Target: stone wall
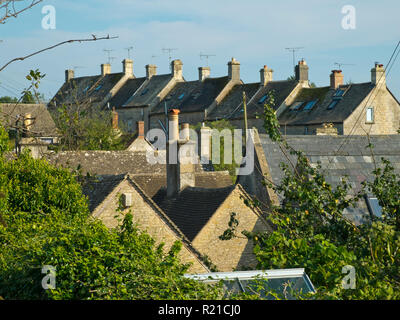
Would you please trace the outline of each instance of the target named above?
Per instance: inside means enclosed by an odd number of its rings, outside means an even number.
[[[246,206],[241,196],[245,195],[241,190],[241,186],[237,186],[218,209],[215,213],[192,242],[193,246],[204,255],[208,256],[212,262],[217,267],[218,271],[226,272],[251,268],[255,268],[257,263],[253,250],[253,245],[251,239],[250,241],[241,234],[242,230],[253,231],[269,230],[263,219]],[[219,237],[227,229],[232,212],[236,212],[236,218],[239,222],[237,233],[240,238],[234,238],[230,240],[220,240]]]
[[[133,206],[124,210],[123,213],[125,214],[129,212],[133,215],[133,221],[138,225],[139,229],[145,231],[158,243],[165,242],[165,251],[169,250],[175,241],[180,241],[179,237],[171,229],[166,222],[162,220],[157,212],[156,206],[151,200],[147,201],[143,197],[141,190],[134,187],[128,180],[124,180],[93,212],[93,216],[101,220],[109,229],[118,226],[119,222],[117,216],[122,220],[122,215],[117,213],[118,203],[119,196],[123,193],[132,193]],[[186,245],[183,245],[179,255],[180,259],[183,263],[193,263],[188,272],[192,273],[204,273],[209,271],[207,269],[188,248]]]
[[[360,105],[344,122],[344,134],[365,135],[367,132],[373,135],[390,134],[397,134],[397,131],[400,127],[400,106],[390,93],[386,88],[373,90],[364,100]],[[373,123],[366,123],[366,109],[369,107],[373,107],[374,119]]]

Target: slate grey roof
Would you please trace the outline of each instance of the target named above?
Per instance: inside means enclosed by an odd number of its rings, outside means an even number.
[[[90,209],[92,211],[102,202],[127,175],[127,174],[108,175],[98,175],[89,179],[86,179],[83,185],[84,194],[89,197]],[[149,198],[154,197],[160,189],[166,188],[166,174],[136,173],[128,176],[136,182]],[[234,185],[227,171],[220,172],[195,172],[195,186],[201,188],[223,188]]]
[[[165,87],[173,77],[171,74],[165,74],[163,75],[156,75],[150,78],[147,84],[143,85],[135,94],[126,101],[123,107],[142,107],[150,105],[156,98],[157,96]]]
[[[252,97],[252,101],[247,104],[247,113],[248,117],[252,117],[261,116],[264,111],[264,102],[261,102],[261,99],[270,92],[274,92],[275,102],[275,110],[279,107],[294,89],[297,85],[299,81],[293,80],[285,80],[281,81],[271,81],[267,83],[267,85],[257,92],[257,94]],[[243,119],[243,109],[244,108],[240,107],[231,115],[231,119]]]
[[[109,101],[110,106],[111,110],[113,107],[118,108],[122,107],[129,99],[140,87],[146,79],[145,77],[141,77],[141,78],[130,79],[126,81],[126,82],[118,91]]]
[[[124,173],[119,175],[105,175],[94,177],[87,179],[83,182],[82,187],[83,194],[88,197],[89,204],[89,208],[90,212],[94,211],[98,205],[100,205],[113,190],[125,179],[126,175]]]
[[[153,109],[152,114],[165,113],[165,101],[168,109],[181,109],[181,107],[185,102],[187,100],[191,98],[192,92],[196,90],[200,90],[201,82],[199,81],[189,81],[177,83],[165,99],[164,99]]]
[[[68,82],[64,82],[61,87],[49,103],[49,107],[53,108],[64,104],[68,105],[71,104],[84,103],[89,100],[89,96],[92,89],[93,90],[97,87],[96,85],[102,77],[100,74],[95,76],[90,76],[80,77],[74,78]]]
[[[166,188],[160,189],[158,193],[153,197],[153,201],[160,207],[185,235],[191,242],[206,224],[220,206],[233,190],[236,186],[227,186],[229,187],[215,189],[195,188],[188,187],[181,191],[177,197],[172,199],[166,198]]]
[[[293,125],[319,124],[326,123],[340,123],[349,117],[352,113],[376,86],[370,82],[363,83],[339,86],[339,89],[344,90],[345,92],[342,98],[338,99],[338,103],[332,109],[328,110],[329,106],[333,100],[333,95],[335,94],[336,90],[329,87],[315,88],[303,88],[296,97],[294,103],[299,102],[306,102],[314,100],[318,101],[311,110],[303,110],[304,104],[298,111],[290,110],[290,106],[282,113],[280,114],[279,119],[280,124]]]
[[[212,110],[207,116],[207,119],[212,121],[220,119],[228,119],[230,118],[239,111],[243,110],[243,91],[246,93],[247,101],[252,98],[257,91],[260,87],[260,83],[253,83],[249,84],[241,84],[235,85],[226,97],[219,103],[217,107]]]
[[[69,82],[65,82],[50,102],[48,107],[54,108],[64,104],[93,104],[101,102],[106,98],[110,91],[124,75],[124,73],[112,73],[104,76],[98,75],[94,76],[80,77],[71,79]]]
[[[302,150],[314,166],[321,162],[322,170],[325,175],[326,181],[334,187],[338,185],[342,177],[347,176],[348,181],[355,191],[360,190],[362,181],[373,181],[373,176],[374,164],[370,149],[365,147],[369,144],[367,136],[286,136],[289,145],[298,150]],[[400,135],[386,135],[384,136],[370,136],[371,142],[374,146],[374,155],[379,167],[381,157],[390,160],[397,173],[400,173]],[[260,134],[260,139],[271,174],[272,179],[275,184],[280,184],[283,177],[283,173],[279,166],[281,162],[289,164],[287,160],[277,144],[272,142],[266,134]],[[356,223],[361,223],[369,215],[365,201],[361,201],[357,209],[349,209],[344,213]],[[288,156],[295,166],[297,159],[293,156]]]
[[[181,113],[190,112],[202,112],[211,105],[230,80],[226,77],[214,78],[208,78],[203,81],[193,81],[177,84],[167,97],[167,103],[168,109],[173,109],[171,108],[179,109]],[[155,108],[151,114],[164,113],[164,99]],[[184,94],[184,98],[180,99],[179,98],[182,94]]]
[[[32,135],[38,137],[53,137],[58,136],[56,126],[53,119],[50,114],[45,105],[41,104],[0,104],[0,122],[5,128],[9,128],[15,125],[16,120],[18,115],[30,114],[34,118],[34,122],[31,128]]]

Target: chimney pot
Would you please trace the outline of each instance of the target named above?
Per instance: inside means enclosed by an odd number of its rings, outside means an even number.
[[[265,64],[264,67],[265,68],[260,69],[260,84],[263,86],[265,86],[268,82],[273,80],[273,70],[268,68]]]
[[[118,112],[115,111],[115,107],[113,107],[112,114],[112,127],[114,130],[118,130]]]
[[[171,63],[171,71],[174,78],[181,80],[183,79],[182,68],[183,64],[181,60],[177,59],[178,60],[173,60]]]
[[[297,64],[299,65],[295,66],[295,77],[297,81],[307,81],[309,80],[308,76],[308,72],[309,68],[307,65],[306,61],[303,59]]]
[[[203,81],[207,78],[210,77],[210,67],[200,67],[198,68],[199,72],[199,81]]]
[[[240,62],[236,60],[236,59],[232,57],[231,61],[228,62],[228,74],[229,80],[239,82],[240,80]]]
[[[101,75],[104,76],[111,73],[111,65],[107,63],[108,64],[101,64]]]
[[[184,140],[190,140],[190,133],[189,129],[190,129],[189,123],[183,123],[181,126],[181,139]]]
[[[385,88],[386,84],[386,78],[385,69],[383,66],[383,64],[375,64],[375,67],[371,69],[371,82],[376,85],[378,85],[381,87]]]
[[[155,65],[148,64],[150,65],[146,65],[146,78],[149,79],[153,77],[155,74],[156,76],[157,70],[157,66]]]
[[[74,78],[74,70],[68,69],[69,70],[65,70],[65,82],[69,82],[70,80]]]
[[[144,121],[137,121],[137,128],[138,138],[140,139],[144,139]]]
[[[126,76],[128,76],[132,77],[133,75],[133,60],[129,59],[124,59],[122,62],[123,67],[123,71]]]
[[[336,89],[339,88],[340,85],[343,85],[343,78],[342,70],[332,70],[332,72],[330,76],[330,86],[332,89]]]

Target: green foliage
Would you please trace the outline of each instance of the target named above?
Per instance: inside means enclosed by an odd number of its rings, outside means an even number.
[[[345,178],[334,188],[326,182],[319,164],[315,167],[311,165],[304,154],[291,148],[281,135],[273,107],[273,97],[269,97],[264,109],[264,126],[271,139],[276,142],[287,157],[289,164],[281,164],[284,176],[281,185],[266,184],[280,194],[284,200],[280,206],[272,206],[268,217],[275,227],[273,233],[247,233],[248,238],[253,239],[255,246],[255,253],[259,263],[259,268],[266,269],[289,268],[304,268],[317,289],[316,295],[301,298],[324,299],[400,299],[400,231],[399,224],[400,196],[399,187],[400,181],[389,161],[382,159],[383,168],[378,167],[372,173],[375,177],[374,181],[364,183],[364,187],[377,196],[383,212],[383,219],[375,219],[360,226],[356,226],[343,216],[344,209],[354,206],[363,197],[364,190],[354,193]],[[356,289],[346,289],[341,283],[346,275],[342,273],[342,268],[347,265],[354,266],[356,274]],[[234,234],[237,224],[229,226],[228,230]],[[293,156],[298,159],[296,163],[290,161]],[[252,205],[258,205],[255,201]]]
[[[231,131],[232,141],[231,154],[232,152],[232,163],[225,163],[224,159],[225,151],[225,144],[224,139],[225,138],[221,137],[220,142],[220,163],[213,163],[214,170],[219,171],[228,171],[231,177],[233,182],[235,182],[237,177],[236,173],[236,169],[241,165],[235,161],[234,146],[235,141],[234,140],[233,130],[236,128],[227,120],[223,119],[217,121],[207,122],[207,126],[220,132],[226,129]],[[197,131],[201,129],[201,123],[199,123],[191,128]],[[238,151],[241,152],[241,150]]]
[[[0,98],[0,103],[17,103],[18,101],[19,100],[15,97],[3,96],[1,97]]]
[[[181,264],[177,256],[182,245],[177,241],[166,254],[162,245],[156,246],[154,240],[147,234],[139,231],[133,223],[131,214],[126,215],[121,226],[112,230],[107,229],[99,220],[90,218],[86,199],[82,194],[81,188],[75,176],[65,169],[53,167],[45,161],[31,158],[26,152],[17,159],[12,161],[0,160],[0,296],[6,299],[215,299],[222,296],[219,286],[212,287],[183,277],[189,266]],[[46,290],[42,289],[43,269],[47,264],[56,268],[55,288]]]
[[[0,125],[0,156],[1,158],[4,153],[5,152],[9,150],[9,138],[8,134],[4,128]]]
[[[52,114],[61,136],[59,148],[63,150],[120,150],[126,148],[124,138],[119,131],[114,130],[111,125],[111,112],[107,111],[103,111],[99,109],[91,110],[84,108],[84,110],[74,107],[68,107],[64,105],[58,109],[56,113]]]

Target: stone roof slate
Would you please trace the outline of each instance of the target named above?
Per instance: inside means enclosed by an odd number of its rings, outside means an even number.
[[[247,100],[248,102],[260,88],[260,83],[253,83],[249,84],[241,84],[235,85],[229,93],[207,116],[207,120],[229,119],[235,114],[240,113],[243,108],[243,90],[246,94]]]
[[[225,77],[213,78],[207,78],[203,81],[191,81],[183,83],[178,83],[166,98],[168,109],[179,109],[181,113],[190,112],[202,112],[210,106],[225,87],[229,81],[229,79],[226,75]],[[164,113],[164,99],[155,108],[152,114],[160,113]],[[180,99],[179,99],[183,93],[185,95]]]
[[[303,110],[302,106],[298,111],[290,110],[290,106],[284,111],[280,115],[278,119],[281,125],[300,125],[330,123],[340,123],[346,120],[376,86],[370,82],[363,83],[339,86],[341,90],[346,90],[343,96],[333,109],[327,110],[333,99],[333,95],[335,94],[336,90],[329,87],[315,88],[303,88],[296,97],[293,103],[300,102],[306,102],[314,100],[318,101],[311,110]]]
[[[367,148],[369,142],[367,136],[286,136],[289,145],[298,150],[303,151],[310,161],[311,165],[316,166],[320,161],[322,171],[325,175],[326,181],[334,187],[336,187],[343,177],[347,175],[347,180],[355,191],[361,190],[361,182],[366,180],[371,181],[374,179],[372,172],[375,168],[374,162],[369,148]],[[394,167],[396,172],[400,174],[400,135],[387,135],[383,136],[371,136],[370,139],[374,147],[373,151],[378,167],[381,166],[380,159],[383,157],[391,162]],[[280,184],[284,174],[280,168],[280,163],[290,164],[277,144],[271,141],[266,134],[260,134],[260,139],[270,171],[273,183]],[[349,208],[345,213],[355,222],[360,224],[369,214],[365,201],[361,201],[356,209]],[[295,166],[297,160],[294,156],[289,155],[289,158]]]
[[[145,76],[140,78],[130,79],[126,81],[126,82],[110,100],[109,103],[111,108],[116,107],[114,108],[119,108],[123,106],[132,96],[140,87],[144,82],[146,80]]]
[[[34,119],[34,122],[31,128],[32,135],[38,137],[53,137],[58,135],[56,126],[52,117],[44,104],[0,104],[0,122],[4,127],[9,128],[10,126],[14,126],[18,115],[31,114]]]
[[[165,87],[173,77],[171,74],[165,74],[163,75],[156,75],[150,78],[150,80],[144,85],[132,96],[124,103],[123,107],[142,107],[150,105],[157,97],[158,95]]]
[[[163,210],[185,235],[192,242],[197,235],[210,219],[219,207],[231,193],[234,190],[235,186],[227,186],[229,187],[213,189],[197,188],[188,187],[181,191],[176,198],[166,199],[166,188],[160,189],[158,193],[152,198]]]

